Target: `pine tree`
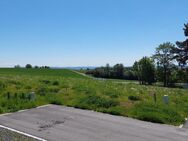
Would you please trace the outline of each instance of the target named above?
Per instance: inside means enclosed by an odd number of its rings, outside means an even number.
[[[188,58],[188,39],[184,40],[186,41],[177,41],[176,44],[178,46],[173,49],[173,53],[175,54],[175,58],[181,67],[182,66],[183,66],[187,64]],[[188,37],[188,23],[183,25],[186,27],[183,28],[185,36]]]

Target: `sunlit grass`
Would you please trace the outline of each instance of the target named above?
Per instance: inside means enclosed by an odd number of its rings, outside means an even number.
[[[68,70],[28,69],[0,69],[0,113],[13,112],[17,111],[21,109],[31,108],[42,105],[51,103],[52,104],[71,106],[84,109],[89,109],[110,114],[126,116],[148,121],[167,124],[178,125],[184,122],[184,118],[188,116],[188,91],[183,89],[167,88],[160,87],[154,86],[148,86],[140,85],[136,83],[129,82],[123,83],[117,83],[116,84],[117,80],[102,80],[90,79],[88,78]],[[163,104],[163,95],[169,95],[169,104]],[[32,101],[27,95],[32,92],[36,92],[36,98]],[[157,95],[157,100],[156,105],[151,95],[154,91]],[[123,82],[122,80],[117,82]]]

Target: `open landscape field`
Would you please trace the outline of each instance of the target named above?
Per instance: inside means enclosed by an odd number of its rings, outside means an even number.
[[[0,141],[105,141],[188,141],[188,19],[187,14],[188,4],[188,0],[155,0],[151,1],[147,0],[57,0],[5,0],[0,0],[0,77]]]
[[[6,113],[35,107],[47,104],[52,104],[63,105],[85,109],[93,110],[101,112],[130,117],[146,121],[169,124],[174,125],[179,125],[183,123],[185,118],[188,116],[188,91],[183,89],[169,88],[160,87],[154,86],[140,85],[135,83],[127,82],[129,83],[116,83],[111,80],[98,80],[86,77],[78,74],[70,70],[36,69],[0,69],[0,113]],[[169,95],[169,104],[164,104],[162,98],[163,100],[163,95]],[[155,103],[150,93],[156,92],[157,96],[157,102]],[[33,91],[35,95],[31,94]]]

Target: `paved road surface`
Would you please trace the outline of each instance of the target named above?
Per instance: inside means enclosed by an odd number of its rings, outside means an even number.
[[[133,119],[115,116],[85,110],[81,110],[73,108],[65,107],[61,106],[49,105],[49,106],[38,108],[11,114],[7,115],[0,116],[0,124],[24,132],[43,138],[50,141],[188,141],[188,130],[183,128],[181,130],[180,128],[166,125],[155,124],[141,121]]]
[[[188,120],[186,118],[186,121],[183,127],[183,128],[187,128],[188,130]]]

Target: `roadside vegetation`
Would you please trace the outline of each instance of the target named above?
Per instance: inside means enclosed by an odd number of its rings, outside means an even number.
[[[85,77],[74,72],[70,70],[39,69],[24,69],[21,68],[17,69],[0,69],[0,113],[14,112],[22,109],[31,108],[42,105],[47,104],[54,104],[70,106],[79,108],[84,109],[88,109],[111,114],[124,116],[136,118],[142,120],[160,123],[170,124],[175,125],[179,125],[184,122],[184,118],[188,116],[188,94],[187,96],[188,91],[184,89],[171,88],[167,88],[155,86],[142,85],[129,81],[126,83],[117,82],[116,80],[101,80]],[[166,105],[163,101],[163,95],[169,95],[169,103]],[[152,93],[156,92],[156,102],[154,101]]]

